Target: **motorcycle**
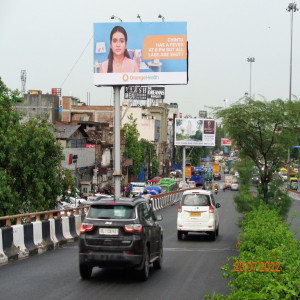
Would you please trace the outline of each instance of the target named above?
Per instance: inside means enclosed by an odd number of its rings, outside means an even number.
[[[215,194],[218,194],[218,189],[216,189],[214,190]]]

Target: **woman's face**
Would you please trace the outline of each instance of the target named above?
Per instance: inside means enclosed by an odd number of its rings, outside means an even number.
[[[124,34],[120,32],[115,32],[112,37],[110,48],[111,48],[114,55],[124,55],[125,49],[126,51],[127,44]]]

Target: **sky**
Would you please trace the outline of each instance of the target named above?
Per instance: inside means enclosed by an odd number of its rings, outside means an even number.
[[[184,115],[198,116],[199,109],[210,111],[210,107],[227,107],[242,98],[250,89],[250,64],[246,58],[254,57],[255,61],[252,65],[251,88],[252,96],[260,100],[289,99],[291,32],[291,15],[286,10],[290,1],[282,0],[184,0],[154,0],[150,1],[140,0],[106,0],[0,0],[0,76],[8,88],[21,90],[21,70],[26,70],[26,90],[40,90],[44,93],[51,93],[51,88],[62,88],[62,95],[73,95],[85,103],[89,92],[91,105],[113,105],[113,87],[94,87],[93,82],[93,23],[116,22],[110,18],[113,14],[126,22],[141,22],[137,17],[139,13],[143,22],[161,22],[159,14],[165,17],[165,22],[187,21],[187,37],[189,45],[189,81],[187,85],[166,86],[165,103],[178,102],[179,110]],[[300,99],[300,11],[294,13],[293,32],[292,95]],[[124,90],[121,89],[121,102],[124,97]],[[297,4],[300,9],[300,0]]]

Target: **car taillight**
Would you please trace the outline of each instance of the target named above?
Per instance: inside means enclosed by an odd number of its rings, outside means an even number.
[[[82,225],[81,223],[80,232],[81,233],[85,233],[87,231],[92,231],[94,227],[92,224],[87,224],[83,223]]]
[[[209,209],[209,213],[214,213],[214,209],[212,205],[210,205]]]
[[[124,228],[126,232],[135,233],[141,233],[142,231],[142,225],[138,224],[126,224]]]
[[[182,206],[180,205],[178,209],[178,213],[179,211],[181,214],[182,210]]]

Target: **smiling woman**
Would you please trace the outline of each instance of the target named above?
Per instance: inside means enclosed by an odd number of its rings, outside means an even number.
[[[102,63],[99,69],[99,73],[125,73],[140,72],[139,68],[136,62],[130,58],[127,48],[127,33],[123,27],[119,26],[115,26],[112,30],[110,36],[110,49],[108,59]]]

